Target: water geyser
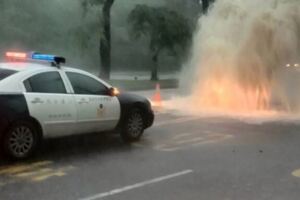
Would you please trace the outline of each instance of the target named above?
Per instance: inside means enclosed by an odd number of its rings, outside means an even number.
[[[195,34],[190,61],[183,70],[181,82],[181,89],[190,91],[189,97],[190,105],[199,110],[219,110],[233,112],[253,112],[273,110],[279,110],[287,112],[299,111],[300,105],[300,67],[297,65],[300,61],[300,1],[294,0],[217,0],[212,7],[208,14],[200,17],[198,24],[198,29]]]

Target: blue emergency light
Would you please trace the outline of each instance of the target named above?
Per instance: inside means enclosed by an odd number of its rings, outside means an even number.
[[[58,64],[62,63],[65,63],[66,61],[64,57],[61,57],[47,54],[33,53],[31,57],[33,60],[37,60],[46,61],[60,65]]]
[[[54,60],[55,56],[53,55],[41,54],[33,53],[31,57],[32,59],[37,60],[42,60],[46,61],[53,62],[56,60]]]

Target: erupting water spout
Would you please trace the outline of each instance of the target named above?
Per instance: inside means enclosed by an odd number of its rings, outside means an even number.
[[[194,37],[194,45],[188,69],[184,68],[181,84],[181,88],[191,88],[191,94],[189,98],[193,103],[193,108],[201,110],[212,109],[233,112],[253,112],[279,109],[287,111],[293,111],[297,110],[300,103],[300,93],[300,85],[290,85],[292,74],[295,79],[300,80],[300,72],[295,69],[286,68],[287,63],[296,62],[300,60],[300,2],[296,0],[217,0],[207,16],[202,16],[199,20],[199,28]],[[295,76],[299,72],[299,77]]]

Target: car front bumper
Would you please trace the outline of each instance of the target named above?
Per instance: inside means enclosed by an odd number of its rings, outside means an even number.
[[[153,125],[155,117],[153,110],[149,110],[146,115],[145,125],[145,129],[151,127]]]

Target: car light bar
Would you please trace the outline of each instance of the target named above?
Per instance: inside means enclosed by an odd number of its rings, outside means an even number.
[[[6,52],[5,54],[6,58],[13,60],[30,60],[45,61],[50,62],[55,65],[59,65],[61,63],[65,63],[66,61],[64,57],[61,57],[52,55],[36,53],[31,53],[15,52]]]

